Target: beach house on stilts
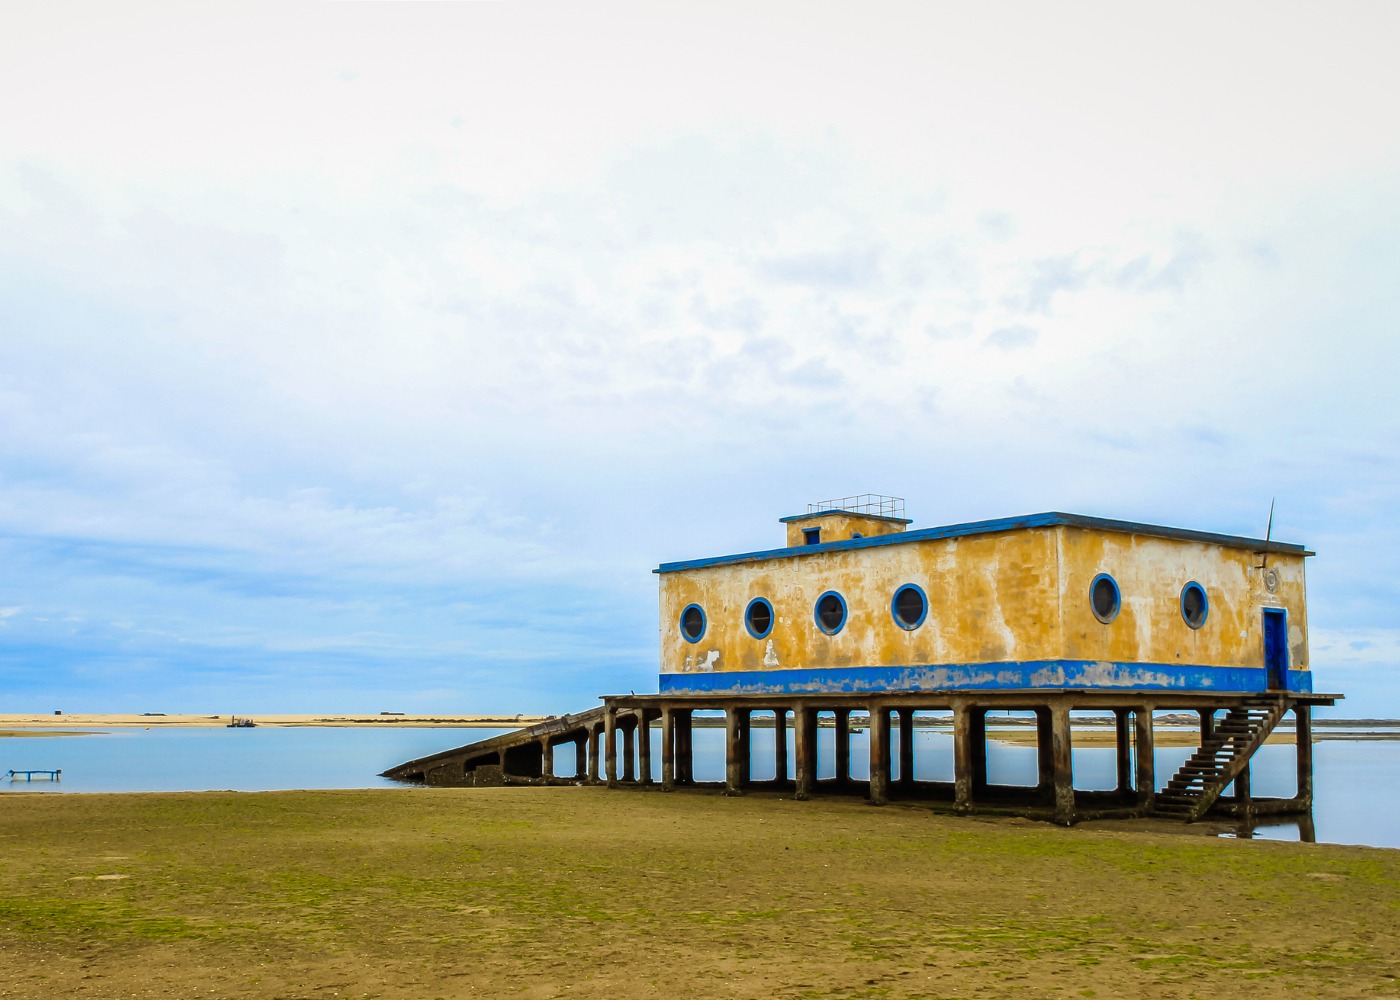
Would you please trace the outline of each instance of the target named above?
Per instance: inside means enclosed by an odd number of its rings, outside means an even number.
[[[1340,696],[1314,693],[1308,658],[1305,559],[1313,553],[1296,544],[1056,512],[911,530],[901,498],[864,495],[810,505],[805,514],[782,518],[785,544],[778,548],[659,565],[660,671],[658,694],[608,695],[591,711],[399,765],[386,775],[440,786],[574,780],[668,789],[694,784],[694,730],[702,724],[724,725],[727,793],[754,787],[784,788],[799,798],[826,793],[861,794],[877,805],[899,798],[946,805],[960,812],[1007,810],[1069,823],[1087,816],[1163,816],[1194,820],[1210,813],[1307,812],[1312,800],[1311,710]],[[1297,790],[1291,798],[1260,799],[1250,794],[1250,759],[1289,716],[1297,740]],[[1037,755],[1034,785],[993,782],[988,767],[988,731],[1018,724]],[[1117,750],[1114,787],[1076,790],[1071,754],[1076,740],[1094,729]],[[1171,774],[1157,774],[1155,716],[1189,713],[1198,748]],[[755,726],[773,727],[773,760],[757,781],[750,738]],[[945,732],[946,761],[916,754],[917,733]],[[570,777],[556,777],[556,748],[574,751]],[[863,730],[866,759],[853,769],[852,730]]]

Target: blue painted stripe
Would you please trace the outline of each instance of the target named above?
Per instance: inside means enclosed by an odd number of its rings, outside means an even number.
[[[1266,669],[1188,665],[1071,660],[1044,660],[900,667],[823,668],[757,671],[731,671],[660,674],[659,693],[768,694],[785,693],[870,693],[916,691],[1082,689],[1087,690],[1145,690],[1223,692],[1261,692],[1269,690]],[[1312,693],[1311,671],[1289,670],[1288,690],[1298,693]]]
[[[1260,552],[1267,551],[1309,556],[1314,554],[1301,545],[1253,538],[1056,512],[1047,512],[1027,516],[978,521],[812,545],[758,551],[686,561],[663,563],[654,572],[660,574],[713,566],[899,544],[1061,525],[1208,543]]]

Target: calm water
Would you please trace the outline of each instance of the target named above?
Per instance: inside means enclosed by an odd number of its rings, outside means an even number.
[[[506,732],[482,729],[256,728],[169,728],[109,730],[92,736],[0,737],[0,791],[97,792],[367,788],[395,785],[377,774],[393,764]],[[1400,848],[1400,828],[1387,797],[1376,792],[1400,786],[1400,742],[1325,740],[1315,745],[1315,828],[1317,841]],[[1269,745],[1257,752],[1252,769],[1254,794],[1261,796],[1288,796],[1295,792],[1294,748]],[[952,737],[946,731],[918,729],[915,735],[916,774],[927,780],[952,780]],[[996,783],[1034,784],[1036,750],[988,741],[989,778]],[[1087,748],[1074,750],[1075,785],[1084,790],[1113,788],[1116,760],[1111,749]],[[722,782],[724,775],[723,729],[695,729],[695,779]],[[752,729],[754,779],[772,778],[775,770],[772,729]],[[1176,770],[1193,748],[1159,748],[1154,759],[1159,783]],[[61,782],[8,780],[2,774],[10,769],[62,768]],[[851,741],[852,777],[865,778],[868,749],[863,732],[853,732]],[[819,777],[832,777],[834,733],[819,729]],[[1299,840],[1296,821],[1256,829],[1255,836]],[[571,765],[573,756],[566,746],[556,754],[561,774]],[[659,754],[653,765],[659,778]]]

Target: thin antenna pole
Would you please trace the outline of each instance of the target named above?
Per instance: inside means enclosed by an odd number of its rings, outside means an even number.
[[[1271,503],[1266,534],[1266,540],[1265,549],[1263,553],[1263,559],[1260,569],[1267,569],[1267,560],[1271,538],[1272,526],[1276,498],[1271,498]]]

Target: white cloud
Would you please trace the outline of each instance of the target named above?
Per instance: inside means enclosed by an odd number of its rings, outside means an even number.
[[[904,492],[921,523],[1061,508],[1253,532],[1270,495],[1322,554],[1311,575],[1317,628],[1391,628],[1396,585],[1369,567],[1400,557],[1400,539],[1384,529],[1398,500],[1395,402],[1400,141],[1384,8],[1354,7],[1347,18],[1247,5],[1195,18],[1095,4],[999,16],[943,5],[892,4],[856,13],[836,7],[347,7],[211,12],[139,6],[84,21],[27,8],[0,41],[0,334],[0,541],[37,546],[30,580],[0,586],[0,602],[131,624],[127,631],[259,645],[260,629],[300,654],[367,646],[461,651],[460,615],[512,621],[532,585],[554,595],[616,593],[629,621],[646,621],[653,563],[772,543],[767,521],[812,498],[874,488]],[[532,642],[549,672],[597,635],[597,619],[581,613],[563,641],[493,625],[493,656]],[[415,617],[423,592],[470,580],[460,605]],[[200,602],[221,587],[270,595],[210,612]],[[323,604],[278,603],[277,589],[334,594]],[[625,644],[640,661],[655,655],[646,626]],[[370,625],[355,622],[353,590],[365,590]]]

